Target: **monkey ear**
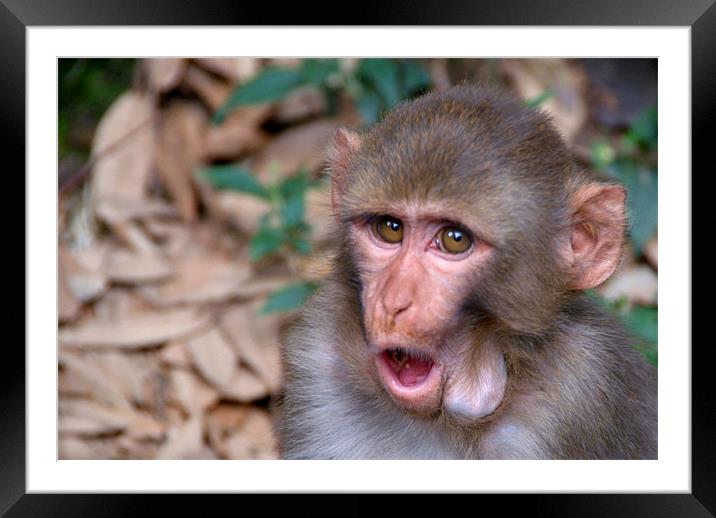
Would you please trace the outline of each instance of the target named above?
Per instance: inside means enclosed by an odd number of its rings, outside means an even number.
[[[569,288],[576,290],[588,289],[598,286],[611,276],[617,267],[621,258],[626,224],[625,206],[626,190],[620,185],[592,183],[582,187],[572,196],[571,203],[573,214],[573,223],[570,234],[568,257],[572,272]]]
[[[356,133],[344,128],[340,128],[335,132],[334,140],[328,151],[327,161],[331,176],[331,197],[334,213],[336,213],[342,196],[345,190],[346,177],[348,168],[352,157],[360,150],[361,144],[360,136]]]

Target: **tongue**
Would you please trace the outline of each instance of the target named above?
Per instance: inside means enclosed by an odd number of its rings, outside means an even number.
[[[397,373],[398,380],[405,386],[414,386],[423,382],[430,372],[432,366],[432,362],[416,358],[410,358]]]

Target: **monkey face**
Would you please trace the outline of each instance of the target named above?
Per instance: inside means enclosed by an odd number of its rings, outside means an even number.
[[[361,294],[364,326],[376,372],[384,388],[396,402],[410,411],[422,414],[431,414],[438,411],[442,403],[446,381],[453,372],[452,364],[458,348],[442,346],[447,342],[454,344],[458,338],[460,325],[456,318],[466,286],[472,286],[495,252],[491,244],[479,237],[480,233],[445,212],[437,212],[429,207],[397,203],[387,214],[370,215],[353,222],[350,233],[360,266]]]
[[[502,402],[507,382],[506,362],[497,341],[503,336],[535,336],[547,333],[572,291],[596,286],[610,275],[618,261],[624,229],[624,193],[622,187],[588,182],[578,174],[560,137],[543,116],[514,102],[459,87],[446,96],[427,96],[393,111],[363,136],[339,129],[328,158],[332,179],[333,210],[340,227],[345,263],[336,266],[358,291],[370,373],[398,405],[418,414],[437,414],[441,409],[473,419],[490,414]],[[486,320],[497,329],[488,338]]]

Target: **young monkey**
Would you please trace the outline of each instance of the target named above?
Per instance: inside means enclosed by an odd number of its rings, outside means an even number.
[[[339,129],[328,157],[339,248],[332,277],[307,304],[282,346],[286,376],[285,393],[280,409],[280,443],[283,458],[350,459],[616,459],[657,458],[656,372],[642,357],[616,320],[583,295],[582,290],[598,286],[613,273],[621,257],[625,231],[625,189],[592,177],[578,168],[546,115],[490,90],[465,85],[429,94],[400,106],[362,135]]]

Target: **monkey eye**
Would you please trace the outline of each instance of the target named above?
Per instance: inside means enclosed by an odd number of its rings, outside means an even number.
[[[384,216],[380,216],[375,219],[372,225],[373,232],[376,237],[381,240],[392,244],[401,242],[403,238],[403,223],[398,219],[388,215]]]
[[[457,226],[449,226],[442,229],[438,235],[439,247],[443,250],[449,253],[454,254],[462,253],[468,250],[472,244],[472,239],[468,232]]]

